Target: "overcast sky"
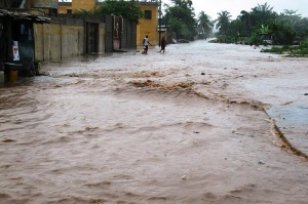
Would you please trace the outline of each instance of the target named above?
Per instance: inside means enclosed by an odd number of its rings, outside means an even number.
[[[302,17],[308,17],[308,0],[192,0],[196,15],[197,15],[202,11],[211,16],[212,20],[217,18],[217,13],[224,10],[228,11],[232,14],[232,19],[234,19],[240,14],[241,10],[251,11],[251,9],[259,4],[261,5],[267,2],[273,9],[275,11],[278,13],[282,12],[286,9],[293,10],[297,11],[297,13],[302,15]],[[165,3],[170,4],[170,0],[161,0]]]

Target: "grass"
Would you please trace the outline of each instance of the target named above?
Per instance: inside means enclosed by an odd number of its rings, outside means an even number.
[[[274,46],[268,49],[262,49],[261,52],[271,53],[282,54],[287,54],[287,56],[296,57],[308,57],[308,40],[301,42],[300,45],[294,46],[287,46],[289,45],[283,46]]]

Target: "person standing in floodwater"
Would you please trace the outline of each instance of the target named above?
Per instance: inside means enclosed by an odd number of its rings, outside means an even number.
[[[161,52],[165,53],[166,42],[165,37],[162,37],[160,44],[161,48],[159,52]]]
[[[148,50],[148,45],[152,45],[151,44],[149,41],[148,35],[147,34],[143,40],[144,51],[141,53],[146,54],[147,54]]]

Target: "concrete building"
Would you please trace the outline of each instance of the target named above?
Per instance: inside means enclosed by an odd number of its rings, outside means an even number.
[[[139,1],[139,5],[144,15],[144,17],[140,19],[137,25],[137,34],[136,38],[137,46],[138,47],[142,46],[143,40],[146,35],[148,35],[151,44],[153,45],[157,45],[159,44],[158,33],[158,29],[157,31],[158,25],[158,8],[159,4],[158,1],[148,0],[149,1],[144,0],[143,1]]]
[[[144,17],[140,19],[137,24],[136,31],[136,37],[135,41],[137,47],[141,47],[143,39],[148,34],[151,44],[157,45],[159,41],[158,36],[158,14],[159,0],[141,0],[137,1],[140,8],[144,15]],[[102,5],[103,1],[101,0],[73,0],[70,2],[59,2],[58,13],[61,14],[68,14],[75,13],[81,10],[93,11],[97,8]]]

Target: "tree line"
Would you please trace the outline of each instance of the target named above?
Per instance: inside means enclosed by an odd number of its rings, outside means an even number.
[[[217,19],[213,20],[204,12],[200,12],[196,18],[195,15],[191,0],[172,0],[173,6],[167,6],[166,13],[163,19],[165,24],[169,26],[169,31],[171,30],[174,38],[185,38],[191,40],[196,39],[204,39],[212,35],[217,38],[213,42],[232,43],[237,43],[255,45],[265,45],[269,44],[278,45],[261,51],[267,52],[286,53],[293,56],[308,56],[308,17],[303,17],[295,11],[291,10],[286,10],[278,15],[268,3],[255,6],[249,11],[242,10],[238,16],[232,21],[229,11],[222,11],[218,13]],[[213,28],[217,28],[217,32],[213,35]]]
[[[262,44],[271,43],[279,45],[286,45],[297,44],[308,39],[308,18],[303,18],[295,12],[297,11],[287,10],[279,14],[272,9],[274,8],[266,3],[265,4],[256,6],[249,11],[243,10],[235,20],[231,20],[230,12],[226,11],[223,11],[218,14],[217,22],[218,30],[218,39],[225,42],[241,42],[253,44]]]
[[[298,44],[308,39],[308,18],[304,18],[295,11],[287,10],[279,14],[273,10],[271,6],[266,3],[261,5],[254,7],[249,11],[242,10],[236,19],[232,20],[229,11],[222,11],[218,13],[217,19],[211,20],[209,16],[206,13],[202,12],[196,17],[195,16],[191,0],[172,0],[173,6],[167,6],[163,20],[165,24],[169,26],[170,30],[174,33],[174,38],[184,38],[188,39],[201,38],[206,38],[212,35],[213,28],[216,28],[218,32],[215,34],[217,38],[218,42],[254,44],[262,44],[271,43],[281,45],[285,45]]]
[[[217,19],[212,20],[209,15],[202,11],[196,16],[194,9],[192,0],[171,0],[171,5],[165,4],[161,14],[160,24],[166,25],[168,29],[174,39],[183,39],[190,40],[207,38],[213,35],[213,30],[215,27],[217,31],[215,34],[218,42],[232,43],[261,44],[271,43],[281,45],[299,44],[308,39],[308,18],[304,18],[299,14],[291,10],[287,10],[279,14],[267,3],[253,7],[250,11],[242,10],[236,19],[231,20],[231,14],[227,11],[222,11],[218,13]],[[105,0],[103,6],[94,11],[105,14],[113,14],[120,15],[136,22],[142,17],[142,13],[137,5],[138,1],[134,0]]]

